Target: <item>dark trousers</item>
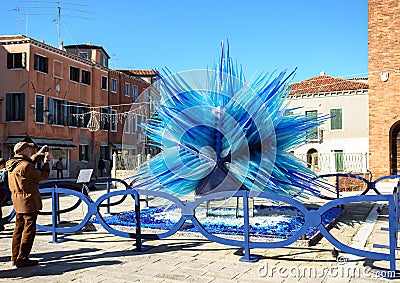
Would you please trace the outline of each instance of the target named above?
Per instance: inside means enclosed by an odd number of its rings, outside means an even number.
[[[63,173],[62,169],[57,169],[57,179],[60,179],[60,175],[62,180],[63,178]]]
[[[31,251],[33,244],[36,232],[36,223],[38,215],[38,211],[33,213],[16,213],[15,223],[15,227],[12,240],[12,255],[11,260],[14,261],[18,259],[27,259]]]

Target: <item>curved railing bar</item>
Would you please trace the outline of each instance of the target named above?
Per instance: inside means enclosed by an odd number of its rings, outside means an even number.
[[[302,235],[304,235],[309,227],[308,222],[310,210],[307,209],[302,203],[295,199],[285,196],[269,192],[250,192],[249,197],[257,197],[261,198],[278,200],[282,202],[287,203],[297,208],[305,217],[305,221],[300,229],[294,234],[290,237],[281,241],[267,242],[250,242],[250,248],[274,248],[278,246],[282,246],[281,247],[289,245],[295,242],[300,239]]]
[[[107,186],[107,193],[111,191],[110,188],[110,184],[113,182],[117,182],[122,183],[125,187],[126,190],[131,189],[131,187],[126,181],[122,179],[119,179],[108,177],[104,178],[102,178],[100,179],[94,180],[88,183],[88,187],[92,186],[96,184],[106,184]],[[106,207],[115,206],[120,204],[124,202],[126,198],[129,194],[125,194],[127,195],[123,195],[123,196],[121,199],[114,202],[109,202],[105,204],[101,204],[100,207]]]
[[[92,201],[91,203],[87,196],[80,192],[65,188],[54,187],[52,188],[45,188],[40,190],[41,193],[46,193],[59,194],[61,193],[75,196],[82,200],[88,207],[88,212],[83,219],[78,225],[71,227],[55,227],[55,223],[52,223],[52,226],[43,225],[37,224],[37,229],[44,231],[46,231],[56,233],[63,233],[74,232],[79,230],[83,228],[85,224],[89,221],[91,215],[91,210],[93,210],[92,205]],[[53,209],[53,214],[58,212]]]
[[[136,190],[139,194],[140,195],[145,195],[159,197],[169,200],[175,204],[176,204],[178,209],[181,209],[181,216],[179,220],[166,232],[161,233],[157,234],[142,234],[142,238],[145,239],[159,239],[166,238],[176,233],[182,226],[186,221],[185,213],[187,209],[187,205],[184,203],[178,198],[174,196],[164,192],[159,191],[155,191],[144,189],[136,189]]]
[[[99,197],[95,202],[83,193],[66,188],[53,187],[40,189],[41,194],[52,193],[52,226],[37,225],[38,230],[51,231],[56,242],[57,233],[75,232],[83,228],[92,215],[96,216],[101,226],[111,233],[115,235],[127,238],[135,238],[137,247],[141,250],[141,239],[159,239],[168,237],[176,232],[181,228],[185,221],[190,220],[201,234],[210,240],[222,244],[243,247],[247,256],[246,261],[250,260],[250,248],[274,248],[286,246],[298,240],[309,227],[316,227],[329,242],[342,251],[364,257],[379,260],[389,260],[391,270],[395,269],[395,253],[397,246],[396,240],[397,226],[396,222],[400,216],[398,200],[398,195],[383,195],[376,191],[378,195],[366,195],[347,197],[333,200],[316,209],[309,210],[300,202],[290,197],[268,192],[259,192],[240,190],[234,193],[228,192],[211,193],[201,197],[192,202],[185,203],[178,198],[168,193],[130,187],[124,180],[107,178],[108,182],[115,181],[123,183],[127,189],[107,193]],[[332,207],[355,202],[376,202],[383,201],[389,203],[389,232],[390,254],[362,250],[348,246],[338,241],[321,223],[322,215]],[[249,216],[248,197],[255,197],[275,200],[287,203],[297,208],[305,216],[305,221],[300,229],[288,239],[276,242],[250,242],[249,237]],[[231,197],[242,197],[244,206],[244,240],[237,240],[222,238],[208,232],[198,220],[195,215],[196,208],[205,201]],[[140,219],[140,194],[159,197],[169,200],[181,209],[181,217],[168,232],[157,234],[142,234]],[[105,200],[120,195],[124,197],[131,195],[135,201],[136,233],[130,233],[117,230],[111,227],[105,221],[99,210]],[[60,212],[58,194],[73,195],[88,205],[88,212],[80,223],[73,227],[57,227],[57,217]],[[400,175],[391,175],[379,178],[373,182],[368,182],[368,186],[374,189],[377,182],[387,179],[399,178]],[[357,175],[349,174],[328,174],[319,176],[338,176],[353,177],[365,181],[366,179]],[[103,182],[101,178],[88,184],[92,184]],[[16,212],[12,211],[10,215]]]
[[[126,232],[118,230],[113,228],[108,224],[106,222],[101,214],[97,209],[95,213],[94,214],[102,227],[110,233],[121,237],[128,238],[133,238],[137,239],[139,237],[140,231],[140,227],[139,230],[138,232],[138,226],[136,226],[136,231],[134,232]],[[101,204],[103,201],[115,196],[123,195],[124,196],[133,195],[134,199],[139,201],[139,195],[137,191],[132,189],[126,189],[128,190],[110,192],[105,194],[101,196],[93,203],[93,207],[99,208]],[[135,208],[135,212],[137,213],[136,218],[136,225],[140,225],[140,221],[138,221],[137,217],[139,214],[140,207],[136,207]],[[135,206],[138,204],[135,200]]]
[[[357,175],[350,173],[333,173],[329,174],[326,174],[320,175],[312,179],[312,180],[316,180],[321,178],[332,177],[336,177],[336,182],[335,186],[336,194],[336,198],[335,198],[320,194],[317,194],[317,196],[327,200],[333,200],[340,197],[339,186],[339,177],[343,177],[359,179],[360,180],[367,184],[367,188],[364,193],[368,192],[371,188],[374,189],[378,194],[380,193],[376,191],[374,183],[358,175]]]
[[[73,191],[74,190],[77,191],[81,191],[81,186],[74,182],[68,181],[63,181],[59,180],[57,181],[52,181],[39,184],[39,192],[41,189],[48,188],[57,187],[66,188],[62,186],[65,186],[74,187]],[[82,200],[78,198],[78,199],[75,204],[68,208],[63,209],[58,212],[60,214],[66,213],[75,210],[80,205]],[[52,211],[39,211],[39,215],[52,215]]]
[[[342,251],[356,255],[366,258],[374,259],[379,260],[389,260],[390,254],[380,253],[362,250],[351,247],[344,244],[338,241],[323,225],[319,224],[318,228],[326,239],[336,247]],[[344,204],[360,202],[371,202],[384,201],[388,202],[391,207],[394,201],[392,195],[364,195],[362,196],[353,196],[335,200],[328,203],[320,207],[317,211],[321,216],[328,210],[333,207]]]
[[[377,194],[381,194],[376,188],[376,184],[381,181],[389,179],[393,179],[400,178],[400,175],[386,175],[388,176],[383,176],[379,178],[370,183],[373,183],[373,187],[371,184],[371,188],[369,187],[366,188],[361,194],[361,195],[365,195],[370,189],[373,189]]]

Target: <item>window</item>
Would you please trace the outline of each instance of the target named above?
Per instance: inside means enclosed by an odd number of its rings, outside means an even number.
[[[118,117],[117,110],[111,110],[111,131],[113,132],[117,132],[117,122]]]
[[[330,112],[331,117],[332,117],[330,121],[331,121],[331,130],[338,130],[342,129],[342,109],[331,109]]]
[[[82,70],[82,74],[81,83],[85,84],[90,85],[90,72],[85,70]]]
[[[129,98],[130,94],[130,85],[131,84],[127,83],[125,85],[125,96],[128,96]]]
[[[79,68],[78,68],[71,66],[70,67],[70,80],[75,82],[79,82],[79,78],[80,72]]]
[[[100,58],[101,65],[107,67],[108,65],[108,60],[106,59],[108,59],[103,53],[102,55],[101,53]]]
[[[82,57],[86,59],[90,58],[89,57],[88,52],[78,52],[78,56]]]
[[[117,90],[117,80],[115,79],[111,79],[111,90],[112,92],[116,92]]]
[[[7,93],[6,96],[6,121],[24,121],[25,107],[24,97],[24,93]]]
[[[26,52],[21,52],[23,53],[7,53],[7,68],[10,69],[14,69],[25,68],[26,66]]]
[[[84,145],[80,144],[79,147],[79,160],[82,161],[88,161],[89,159],[89,147],[88,145]]]
[[[63,72],[63,62],[57,61],[55,60],[53,64],[53,76],[55,77],[62,78]]]
[[[109,147],[110,146],[100,146],[100,158],[104,160],[110,160]]]
[[[38,123],[43,123],[45,122],[44,118],[44,114],[43,109],[44,111],[44,106],[45,100],[43,95],[36,94],[35,101],[35,121]]]
[[[318,139],[318,127],[313,127],[307,131],[307,135],[306,139],[309,141]],[[311,111],[306,111],[306,116],[313,119],[317,119],[318,112],[317,110],[313,110]]]
[[[110,126],[109,113],[109,108],[100,108],[100,129],[105,130],[109,130]]]
[[[108,77],[104,76],[102,76],[101,87],[103,90],[107,90],[108,88]]]
[[[335,150],[335,157],[336,171],[339,172],[343,172],[344,170],[343,155],[343,150]]]
[[[132,85],[132,100],[134,103],[137,99],[138,95],[138,87],[136,85]]]
[[[49,112],[48,121],[49,124],[62,125],[66,125],[68,124],[67,117],[67,101],[51,98],[49,98],[48,101]]]
[[[34,70],[36,70],[44,73],[48,73],[48,58],[45,57],[37,54],[35,54],[34,57]]]

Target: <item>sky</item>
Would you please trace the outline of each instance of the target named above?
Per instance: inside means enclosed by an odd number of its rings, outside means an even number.
[[[61,8],[60,19],[60,39],[67,45],[91,43],[102,46],[110,56],[109,67],[120,69],[160,69],[167,68],[173,73],[214,67],[221,53],[221,41],[226,46],[229,41],[230,55],[236,63],[241,65],[248,80],[257,74],[297,69],[294,81],[300,81],[319,75],[322,70],[328,75],[345,78],[368,77],[368,0],[362,0],[213,0],[155,0],[151,1],[125,0],[67,0],[58,2]],[[58,46],[57,17],[57,1],[27,0],[0,0],[0,35],[23,34],[37,40],[42,40],[53,46]]]

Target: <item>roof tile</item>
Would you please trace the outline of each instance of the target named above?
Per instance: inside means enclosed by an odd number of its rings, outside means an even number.
[[[330,76],[324,75],[313,77],[309,79],[292,84],[290,94],[292,95],[299,94],[314,93],[329,92],[349,90],[368,89],[369,87],[368,83],[358,81],[354,79],[349,79],[335,78]]]

